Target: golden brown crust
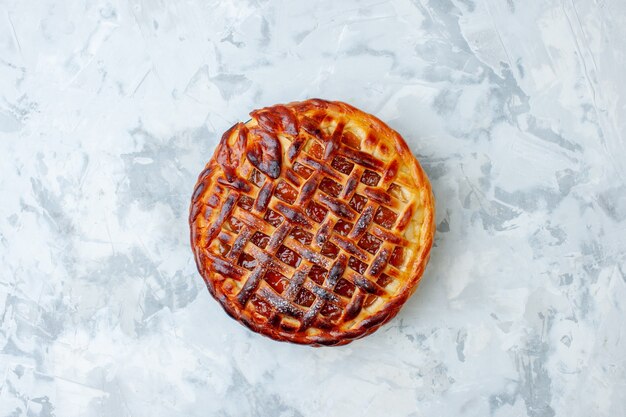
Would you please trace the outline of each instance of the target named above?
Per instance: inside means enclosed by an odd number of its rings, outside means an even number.
[[[236,124],[224,134],[211,160],[200,175],[193,193],[190,211],[191,242],[197,266],[210,292],[220,303],[228,314],[254,331],[277,340],[314,345],[342,345],[373,332],[396,315],[403,304],[415,290],[427,263],[434,235],[434,200],[428,179],[402,137],[380,120],[345,103],[314,99],[252,111],[250,122]]]

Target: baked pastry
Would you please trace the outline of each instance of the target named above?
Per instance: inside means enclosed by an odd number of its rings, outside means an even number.
[[[225,132],[212,158],[200,175],[193,194],[190,212],[191,243],[198,268],[210,291],[229,315],[253,330],[277,340],[316,345],[341,345],[373,332],[396,315],[403,304],[415,290],[428,260],[434,233],[434,201],[428,179],[402,137],[380,120],[345,103],[313,99],[254,110],[248,123],[238,123]]]

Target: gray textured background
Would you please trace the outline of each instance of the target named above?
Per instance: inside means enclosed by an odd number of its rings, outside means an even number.
[[[611,416],[626,416],[625,334],[626,244],[626,4],[623,0],[241,1],[0,1],[0,416],[7,416],[281,416]],[[382,118],[403,134],[431,177],[438,209],[436,245],[422,284],[396,319],[370,337],[341,348],[314,349],[277,343],[251,333],[229,318],[210,297],[195,269],[188,243],[187,208],[194,182],[222,132],[256,107],[309,97],[345,100]]]

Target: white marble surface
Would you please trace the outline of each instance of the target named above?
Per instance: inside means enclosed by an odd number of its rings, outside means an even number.
[[[622,0],[202,1],[0,1],[0,416],[7,416],[269,416],[626,416],[626,252],[626,3]],[[396,319],[375,334],[345,347],[316,349],[277,343],[252,333],[227,317],[207,292],[196,270],[188,244],[187,209],[195,178],[210,156],[221,132],[256,107],[311,97],[345,100],[384,119],[403,134],[432,179],[438,209],[436,245],[422,284]]]

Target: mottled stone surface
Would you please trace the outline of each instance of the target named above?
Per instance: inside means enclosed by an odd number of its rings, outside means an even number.
[[[626,4],[621,0],[585,1],[581,0],[215,1],[0,1],[0,417],[131,416],[445,416],[626,416],[626,325],[624,321],[626,290]],[[274,342],[251,333],[225,315],[203,286],[188,246],[187,210],[193,184],[222,132],[255,107],[310,97],[345,100],[386,120],[403,135],[430,175],[437,200],[438,232],[430,264],[419,289],[395,320],[370,337],[341,348],[315,349]]]

